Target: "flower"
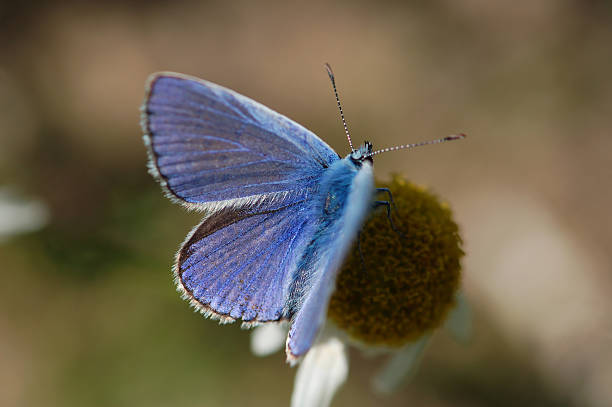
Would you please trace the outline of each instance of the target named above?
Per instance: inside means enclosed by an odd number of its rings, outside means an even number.
[[[337,277],[336,288],[329,303],[327,323],[317,342],[304,358],[297,371],[291,405],[295,407],[329,406],[334,394],[348,376],[347,344],[364,349],[372,349],[393,354],[386,366],[374,377],[373,384],[376,390],[383,393],[392,391],[403,380],[415,372],[420,358],[435,329],[445,324],[458,339],[466,339],[469,335],[469,310],[460,289],[461,259],[464,255],[458,230],[449,207],[424,189],[407,182],[401,176],[394,176],[392,182],[382,186],[391,190],[390,216],[384,207],[376,210],[364,226],[356,245]],[[259,355],[265,355],[282,348],[286,335],[286,327],[282,325],[264,325],[256,328],[252,336],[252,351]]]

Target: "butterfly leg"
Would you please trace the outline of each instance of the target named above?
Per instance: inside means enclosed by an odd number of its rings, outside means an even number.
[[[393,199],[393,196],[391,190],[388,188],[376,188],[376,192],[379,193],[387,193],[389,201],[393,207],[394,210],[397,210],[397,208]]]
[[[374,209],[379,208],[377,207],[385,206],[387,211],[387,217],[389,221],[391,227],[394,232],[403,237],[404,236],[401,231],[399,231],[395,225],[391,216],[391,205],[393,204],[388,201],[375,201],[374,204]]]
[[[388,218],[393,230],[401,236],[403,237],[403,234],[395,226],[390,215],[391,205],[397,212],[397,207],[393,199],[393,194],[389,188],[376,188],[376,193],[384,193],[388,194],[388,202],[384,201],[379,201],[375,204],[375,208],[379,206],[378,202],[380,202],[387,207],[387,214]]]

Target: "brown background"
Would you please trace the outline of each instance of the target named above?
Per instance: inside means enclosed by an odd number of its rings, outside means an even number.
[[[383,362],[352,351],[350,379],[336,398],[334,406],[403,405],[434,406],[604,406],[612,404],[612,298],[612,216],[612,80],[612,9],[607,1],[490,2],[485,0],[449,1],[424,2],[328,2],[288,3],[236,1],[223,5],[204,2],[1,2],[0,7],[0,183],[47,204],[51,218],[45,229],[0,241],[3,282],[0,286],[0,404],[4,406],[179,406],[288,405],[294,372],[284,364],[282,354],[261,360],[249,354],[247,333],[235,327],[221,327],[192,313],[174,291],[169,271],[175,249],[197,219],[166,200],[145,170],[145,154],[138,124],[144,81],[152,71],[171,70],[202,77],[254,98],[312,129],[343,155],[348,151],[323,63],[330,62],[334,68],[348,123],[356,144],[366,139],[381,147],[436,138],[461,130],[470,136],[465,141],[376,157],[376,174],[381,180],[399,171],[418,184],[427,185],[452,205],[466,241],[465,290],[475,312],[474,338],[467,348],[454,343],[443,332],[432,342],[418,377],[389,398],[378,397],[368,388],[371,372]]]

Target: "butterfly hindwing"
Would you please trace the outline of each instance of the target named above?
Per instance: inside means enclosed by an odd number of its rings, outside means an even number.
[[[228,322],[241,318],[243,322],[263,322],[287,319],[288,315],[284,312],[293,270],[305,246],[312,237],[312,219],[308,216],[307,195],[302,200],[295,203],[278,205],[265,211],[227,207],[207,217],[190,235],[178,254],[176,269],[177,284],[194,306],[204,313]]]
[[[312,188],[320,177],[321,171],[340,158],[333,150],[313,133],[287,118],[250,99],[217,85],[205,81],[174,73],[158,73],[150,78],[143,110],[142,124],[151,159],[150,167],[152,172],[160,181],[171,197],[192,208],[201,209],[216,209],[232,204],[266,205],[272,200],[282,199],[289,202],[303,189]]]

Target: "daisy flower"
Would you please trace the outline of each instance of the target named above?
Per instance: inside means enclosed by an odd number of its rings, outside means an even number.
[[[329,406],[334,395],[347,378],[349,370],[347,347],[354,346],[375,353],[385,352],[390,355],[389,361],[373,378],[374,390],[383,393],[389,392],[414,373],[423,352],[436,329],[445,325],[458,340],[468,339],[470,325],[469,310],[460,289],[461,261],[463,254],[458,229],[449,207],[424,189],[407,182],[399,176],[394,176],[392,182],[382,186],[392,190],[394,203],[390,219],[385,208],[378,208],[366,223],[359,237],[359,243],[350,254],[337,278],[335,291],[329,303],[326,324],[317,341],[301,362],[297,370],[291,403],[291,407],[314,407]],[[252,351],[258,355],[267,355],[283,348],[287,333],[285,325],[266,324],[255,328],[251,338]]]

